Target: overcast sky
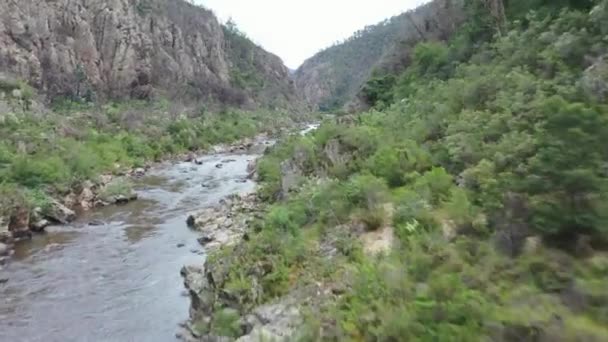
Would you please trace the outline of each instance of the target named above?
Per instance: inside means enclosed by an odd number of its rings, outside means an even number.
[[[371,25],[427,2],[427,0],[194,0],[198,3],[214,11],[222,21],[226,21],[229,17],[233,18],[240,30],[245,32],[252,40],[266,49],[280,56],[288,67],[295,69],[307,58],[336,41],[342,40],[367,25]]]

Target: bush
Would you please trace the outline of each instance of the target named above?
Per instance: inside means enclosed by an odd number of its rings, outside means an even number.
[[[452,176],[447,173],[445,169],[436,167],[420,176],[412,186],[414,190],[421,194],[433,205],[437,205],[449,198],[450,193],[454,185]]]

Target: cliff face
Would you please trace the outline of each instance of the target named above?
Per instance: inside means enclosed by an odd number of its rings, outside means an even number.
[[[311,107],[323,110],[340,108],[356,99],[361,87],[369,78],[373,69],[378,68],[396,72],[407,66],[410,52],[417,42],[429,40],[447,40],[457,29],[465,18],[463,0],[434,0],[409,12],[396,16],[376,25],[367,27],[342,43],[324,50],[306,61],[296,72],[296,85],[302,97]]]
[[[244,106],[272,105],[276,102],[287,103],[295,99],[295,87],[289,76],[289,72],[280,59],[248,41],[245,50],[261,84],[256,89],[247,88],[247,84],[239,84],[231,71],[242,56],[235,56],[227,33],[212,12],[179,0],[0,0],[0,71],[20,77],[49,96],[84,96],[93,93],[99,97],[122,98],[147,98],[156,94],[200,100],[215,100],[219,102]]]

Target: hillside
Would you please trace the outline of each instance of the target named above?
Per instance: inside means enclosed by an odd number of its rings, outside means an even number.
[[[608,1],[467,0],[471,16],[448,42],[420,42],[413,48],[408,65],[401,71],[376,75],[364,88],[375,109],[326,120],[313,134],[283,140],[258,162],[260,206],[241,237],[208,256],[202,268],[184,270],[192,296],[192,331],[202,339],[226,336],[244,341],[267,340],[326,341],[491,341],[502,342],[565,341],[608,341],[608,215],[608,169]],[[205,233],[215,230],[219,223],[201,220],[199,229]],[[245,212],[238,202],[234,214]]]
[[[301,95],[311,107],[326,110],[340,108],[355,98],[365,81],[369,79],[375,67],[399,69],[406,65],[409,52],[416,43],[423,40],[446,40],[453,34],[464,18],[463,0],[435,0],[416,9],[388,19],[376,25],[368,26],[343,42],[323,50],[306,61],[296,72],[296,84]]]
[[[146,99],[157,96],[171,98],[178,98],[182,101],[214,102],[247,108],[258,107],[291,107],[296,99],[294,85],[289,76],[289,71],[278,57],[255,45],[234,28],[223,27],[212,12],[181,0],[95,0],[83,2],[67,0],[51,1],[23,0],[0,0],[0,72],[24,80],[51,99],[59,97],[95,99]]]

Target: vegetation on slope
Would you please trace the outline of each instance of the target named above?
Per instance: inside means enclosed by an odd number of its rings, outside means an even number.
[[[409,63],[409,51],[417,42],[431,40],[447,40],[454,32],[463,20],[463,0],[434,0],[412,11],[395,16],[375,25],[368,26],[357,32],[353,36],[322,51],[306,61],[296,72],[296,83],[302,96],[316,109],[327,111],[340,109],[354,99],[367,79],[371,76],[374,69],[393,71]]]
[[[17,208],[24,206],[37,207],[37,199],[47,194],[58,195],[64,194],[83,181],[92,179],[106,172],[120,173],[132,168],[176,154],[204,149],[219,143],[226,143],[252,136],[264,131],[271,132],[286,124],[291,120],[288,115],[269,111],[249,112],[229,110],[219,113],[207,112],[203,107],[195,111],[161,100],[155,102],[137,101],[117,103],[98,104],[66,101],[57,103],[52,111],[29,108],[32,98],[12,99],[8,96],[6,100],[13,103],[0,116],[0,190],[2,197],[0,204],[0,214],[8,215]],[[26,86],[15,82],[15,90]]]
[[[217,257],[228,270],[223,293],[239,299],[241,314],[259,305],[312,286],[316,294],[306,304],[307,320],[298,337],[304,340],[394,341],[398,340],[447,341],[602,341],[608,339],[608,298],[606,291],[608,268],[606,206],[608,126],[608,64],[605,58],[608,51],[608,0],[589,2],[534,2],[510,1],[505,22],[498,21],[482,6],[477,7],[477,19],[448,44],[424,43],[417,46],[412,65],[391,84],[373,89],[383,101],[380,108],[337,123],[327,122],[311,136],[292,138],[278,146],[259,163],[258,170],[263,186],[260,194],[270,203],[267,215],[254,224],[255,230],[241,246],[227,248]],[[396,237],[391,249],[377,255],[368,252],[361,235],[386,229]],[[298,165],[303,186],[288,194],[282,189],[282,165],[287,159]],[[470,35],[485,32],[486,41],[474,48]]]

